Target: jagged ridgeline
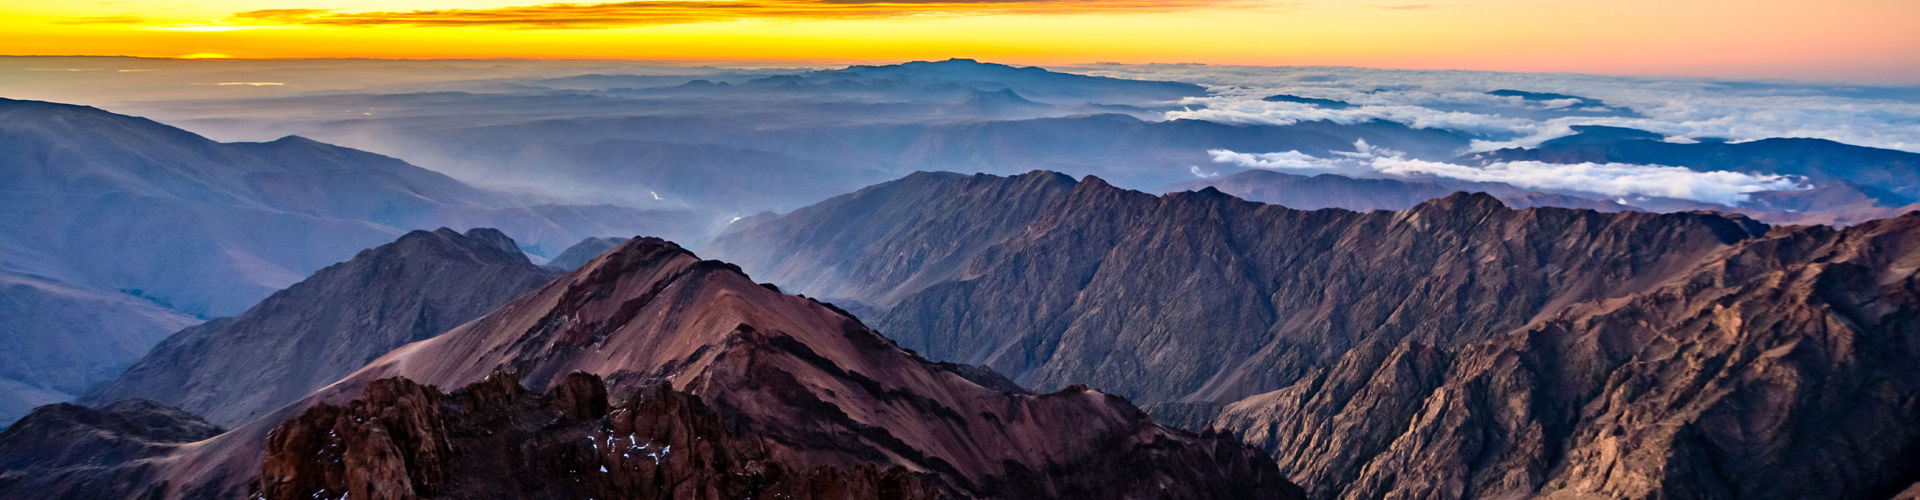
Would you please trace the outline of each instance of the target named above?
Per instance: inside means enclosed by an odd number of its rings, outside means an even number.
[[[1029,393],[981,369],[922,360],[833,306],[757,284],[729,263],[703,260],[663,239],[635,238],[547,285],[442,334],[397,348],[305,398],[189,445],[154,446],[118,460],[91,460],[91,448],[79,445],[54,454],[37,448],[42,460],[0,479],[0,494],[44,493],[79,497],[263,495],[270,498],[361,497],[378,491],[405,496],[462,496],[479,491],[520,491],[537,498],[609,495],[642,498],[746,494],[830,498],[880,491],[881,496],[1028,498],[1289,498],[1301,495],[1266,454],[1218,433],[1197,433],[1161,426],[1124,399],[1080,386],[1045,394]],[[83,426],[38,424],[0,434],[0,456],[15,450],[12,442],[44,442],[45,432],[74,432]],[[50,420],[37,412],[25,422]]]
[[[931,359],[985,365],[1041,391],[1084,382],[1143,403],[1162,419],[1194,428],[1222,428],[1274,453],[1283,471],[1316,498],[1440,497],[1471,498],[1565,494],[1609,497],[1880,498],[1920,481],[1920,376],[1905,368],[1920,363],[1920,213],[1846,227],[1770,227],[1738,215],[1508,208],[1488,194],[1454,194],[1398,211],[1298,210],[1240,200],[1210,189],[1157,196],[1046,171],[1011,177],[921,173],[784,214],[740,221],[708,250],[786,289],[865,305],[876,328]]]

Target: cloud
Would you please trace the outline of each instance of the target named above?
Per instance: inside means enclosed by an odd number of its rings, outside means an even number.
[[[1335,173],[1359,177],[1380,177],[1411,178],[1434,177],[1464,181],[1504,183],[1525,189],[1593,193],[1613,197],[1646,196],[1683,199],[1734,206],[1747,201],[1753,192],[1806,189],[1798,178],[1778,175],[1760,175],[1721,171],[1696,171],[1684,167],[1617,163],[1589,163],[1561,164],[1530,161],[1493,163],[1483,167],[1407,158],[1398,152],[1370,146],[1360,141],[1353,152],[1338,152],[1339,158],[1320,158],[1294,151],[1275,153],[1245,153],[1222,149],[1208,150],[1213,162],[1251,168],[1271,169],[1294,172]]]
[[[846,19],[938,15],[1026,13],[1062,13],[1176,10],[1230,2],[1226,0],[739,0],[650,0],[593,4],[550,4],[481,9],[420,10],[403,12],[346,12],[324,9],[270,9],[241,12],[231,15],[232,22],[287,25],[360,26],[492,27],[527,29],[594,29],[754,19]]]
[[[1776,137],[1821,138],[1856,145],[1920,152],[1920,86],[1880,86],[1763,81],[1472,71],[1393,70],[1345,67],[1274,67],[1170,65],[1087,65],[1058,68],[1102,76],[1185,81],[1208,85],[1215,95],[1190,100],[1193,108],[1166,113],[1166,119],[1192,119],[1232,123],[1291,123],[1318,119],[1350,124],[1379,118],[1421,128],[1445,129],[1472,134],[1478,139],[1469,152],[1527,146],[1570,134],[1574,125],[1606,125],[1641,129],[1680,139],[1723,138],[1738,142]],[[1560,107],[1561,102],[1487,95],[1495,89],[1520,89],[1595,99],[1633,114],[1594,116],[1589,106]],[[1335,111],[1285,102],[1262,102],[1260,98],[1276,94],[1307,95],[1350,102],[1354,107]]]
[[[1198,165],[1192,165],[1188,168],[1191,174],[1198,178],[1207,179],[1219,177],[1221,173],[1217,171],[1203,171]]]
[[[145,18],[129,15],[122,15],[118,16],[102,16],[71,18],[62,19],[54,22],[55,24],[70,25],[125,25],[142,24],[146,22]]]
[[[1208,154],[1215,163],[1223,163],[1254,168],[1295,171],[1312,170],[1343,170],[1347,168],[1338,162],[1319,158],[1295,150],[1275,153],[1243,153],[1222,149],[1208,150]],[[1193,167],[1196,171],[1199,167]]]

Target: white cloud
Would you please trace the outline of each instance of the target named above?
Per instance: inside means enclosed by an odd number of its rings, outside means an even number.
[[[1207,179],[1219,177],[1221,173],[1217,171],[1203,171],[1198,165],[1191,165],[1189,170],[1191,174],[1198,178]]]
[[[1214,162],[1232,164],[1244,167],[1283,170],[1331,170],[1344,168],[1338,162],[1325,160],[1297,151],[1291,151],[1272,153],[1241,153],[1223,149],[1216,149],[1207,151]]]
[[[1356,144],[1356,152],[1340,152],[1338,158],[1320,158],[1294,151],[1275,153],[1244,153],[1221,149],[1207,151],[1214,162],[1244,167],[1318,173],[1337,173],[1356,176],[1409,178],[1434,177],[1473,182],[1496,182],[1534,190],[1585,192],[1615,197],[1644,196],[1684,199],[1732,206],[1747,201],[1751,192],[1805,189],[1799,179],[1790,176],[1750,174],[1720,171],[1698,171],[1675,166],[1610,163],[1561,164],[1530,161],[1493,163],[1483,167],[1407,158],[1397,152],[1369,146],[1362,141]]]
[[[1759,175],[1721,171],[1696,171],[1682,167],[1615,163],[1592,163],[1560,164],[1530,161],[1493,163],[1483,167],[1398,158],[1376,158],[1371,166],[1376,172],[1396,176],[1426,175],[1478,182],[1500,182],[1528,189],[1585,191],[1612,196],[1634,195],[1686,199],[1732,206],[1747,201],[1751,192],[1801,189],[1796,179],[1775,175]]]
[[[1471,149],[1475,151],[1527,146],[1572,133],[1572,125],[1605,125],[1636,128],[1678,138],[1724,138],[1735,142],[1776,137],[1822,138],[1857,145],[1920,152],[1920,88],[1757,81],[1464,71],[1389,70],[1341,67],[1255,67],[1176,65],[1096,65],[1068,69],[1107,76],[1188,81],[1209,85],[1216,95],[1192,100],[1195,109],[1168,112],[1166,119],[1193,119],[1233,123],[1290,123],[1323,119],[1346,124],[1379,118],[1418,127],[1454,130],[1483,136]],[[1640,116],[1557,116],[1550,110],[1565,109],[1566,100],[1534,101],[1484,94],[1493,88],[1562,93],[1601,100],[1611,107],[1632,109]],[[1304,104],[1260,101],[1262,97],[1280,93],[1347,101],[1355,107],[1333,111]],[[1503,114],[1494,111],[1501,108],[1520,111]]]

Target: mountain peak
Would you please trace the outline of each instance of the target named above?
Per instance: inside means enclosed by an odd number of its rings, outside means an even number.
[[[81,402],[95,404],[139,397],[181,407],[218,423],[232,424],[284,405],[347,374],[378,355],[406,343],[427,338],[487,312],[494,307],[552,280],[558,273],[533,265],[508,236],[489,228],[475,228],[463,234],[444,227],[431,231],[412,231],[387,244],[364,250],[348,261],[334,264],[274,294],[237,316],[185,329],[167,338],[115,380],[98,387]]]
[[[1443,197],[1434,199],[1416,206],[1415,210],[1426,209],[1444,211],[1458,211],[1472,213],[1480,213],[1510,210],[1507,206],[1496,197],[1484,192],[1466,192],[1462,191]]]
[[[466,238],[491,245],[495,248],[508,253],[522,253],[517,243],[503,232],[493,228],[472,228],[462,236]]]

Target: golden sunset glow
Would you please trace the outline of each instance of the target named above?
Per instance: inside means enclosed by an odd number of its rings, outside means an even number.
[[[971,57],[1014,63],[1159,62],[1277,65],[1315,65],[1788,78],[1920,84],[1920,3],[1908,0],[1760,1],[1735,3],[1700,1],[1551,2],[1503,0],[1362,3],[1325,1],[1147,0],[648,0],[612,3],[547,3],[506,0],[465,1],[197,2],[189,5],[155,1],[9,2],[0,5],[0,52],[9,55],[124,55],[161,57],[305,58],[310,57],[720,59],[863,61]]]

